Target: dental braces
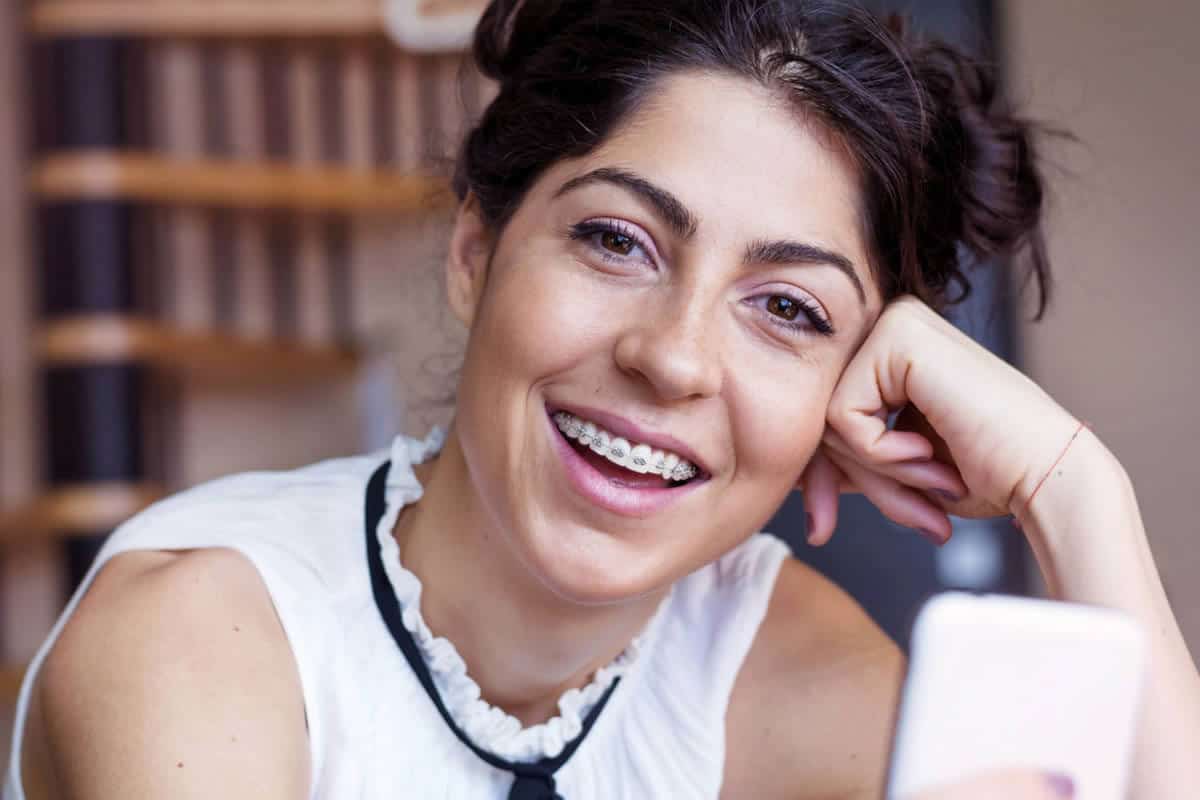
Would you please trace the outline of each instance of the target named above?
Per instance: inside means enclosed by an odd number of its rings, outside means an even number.
[[[681,459],[675,454],[654,450],[647,445],[641,444],[634,446],[621,437],[614,437],[593,423],[583,421],[571,414],[560,411],[552,416],[557,426],[567,438],[573,439],[616,464],[641,474],[658,474],[669,480],[679,482],[690,480],[698,474],[697,468],[691,463]]]

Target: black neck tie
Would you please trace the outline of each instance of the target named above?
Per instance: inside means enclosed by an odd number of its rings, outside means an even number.
[[[374,599],[384,622],[422,685],[444,720],[459,739],[481,759],[494,767],[512,772],[516,776],[507,800],[563,800],[556,792],[554,774],[570,757],[582,742],[610,698],[620,679],[615,679],[584,720],[581,732],[554,758],[545,758],[530,764],[508,762],[476,746],[459,727],[447,711],[426,664],[411,634],[403,624],[400,605],[384,569],[380,545],[376,531],[386,507],[385,488],[390,462],[385,462],[372,475],[367,486],[365,501],[366,548]]]

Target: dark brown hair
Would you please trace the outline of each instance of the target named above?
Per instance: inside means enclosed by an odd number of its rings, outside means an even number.
[[[820,123],[843,144],[860,169],[864,229],[884,300],[911,292],[939,310],[966,297],[971,285],[963,268],[1025,249],[1038,291],[1038,317],[1048,301],[1049,275],[1041,229],[1042,184],[1035,164],[1031,125],[1010,112],[991,69],[945,44],[913,38],[896,17],[883,20],[849,3],[815,0],[495,0],[485,10],[475,33],[473,55],[479,71],[499,82],[500,91],[462,144],[452,183],[459,200],[474,192],[487,222],[501,231],[536,178],[555,161],[584,155],[599,145],[654,89],[662,77],[689,69],[742,76],[777,92]]]

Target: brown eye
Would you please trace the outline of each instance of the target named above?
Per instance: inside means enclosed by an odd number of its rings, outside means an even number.
[[[638,245],[631,237],[612,231],[604,231],[601,236],[601,242],[602,246],[611,251],[623,255],[628,255]]]
[[[766,307],[769,312],[786,320],[791,321],[795,319],[801,310],[800,305],[795,301],[785,296],[773,295],[768,300]]]

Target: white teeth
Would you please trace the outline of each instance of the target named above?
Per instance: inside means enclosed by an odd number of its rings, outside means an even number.
[[[611,439],[610,435],[605,431],[598,429],[590,445],[590,449],[601,455],[607,456],[610,447]]]
[[[566,412],[558,411],[553,416],[556,426],[569,438],[573,439],[614,463],[640,474],[658,474],[671,481],[685,481],[695,476],[698,470],[693,464],[668,451],[656,450],[645,444],[633,444],[621,437],[615,437],[593,423],[579,418]]]
[[[640,474],[644,474],[649,472],[649,466],[652,450],[648,445],[640,444],[633,448],[628,459],[628,468]]]
[[[679,457],[673,453],[666,453],[661,474],[668,478],[672,475],[675,468],[680,462]]]
[[[596,434],[597,429],[593,422],[585,422],[577,438],[580,443],[585,446],[589,445]]]

